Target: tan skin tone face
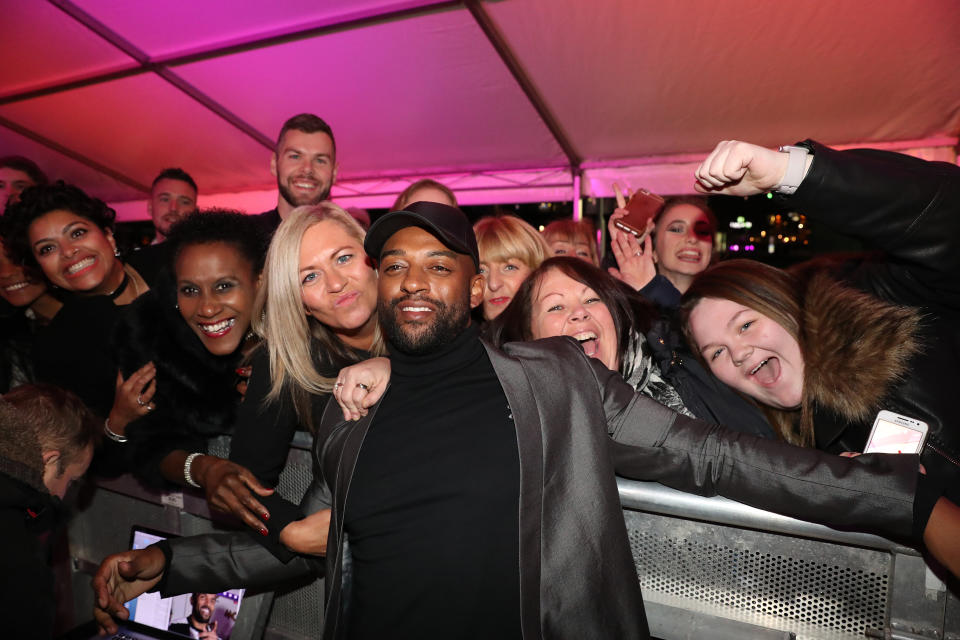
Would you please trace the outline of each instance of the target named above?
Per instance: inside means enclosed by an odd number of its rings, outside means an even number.
[[[70,462],[66,464],[58,471],[58,464],[61,460],[61,452],[56,450],[44,451],[41,455],[44,464],[43,481],[50,494],[63,499],[71,484],[84,475],[93,457],[93,447],[91,446],[85,449]]]
[[[277,179],[280,196],[278,203],[278,211],[283,218],[297,206],[317,204],[328,198],[331,187],[336,177],[335,153],[332,139],[325,132],[307,133],[295,130],[290,130],[285,133],[275,153],[271,157],[271,172]]]
[[[148,202],[148,210],[153,220],[159,241],[165,239],[171,228],[179,219],[196,209],[197,192],[189,183],[179,180],[166,178],[157,182],[151,193],[151,198]]]
[[[654,246],[658,272],[669,280],[682,293],[687,290],[694,276],[706,269],[712,256],[713,227],[707,215],[698,207],[688,204],[678,204],[660,216],[656,224]]]
[[[251,262],[236,248],[225,242],[188,245],[179,252],[175,264],[179,313],[207,350],[214,355],[229,355],[242,345],[251,323],[253,305],[258,285],[258,280]]]
[[[20,193],[29,186],[34,186],[34,182],[27,173],[9,167],[0,167],[0,214],[7,204],[12,204],[18,201]]]
[[[564,335],[573,337],[579,341],[586,354],[599,360],[611,370],[617,370],[619,363],[617,334],[613,319],[607,307],[591,288],[571,278],[558,269],[550,269],[543,276],[535,289],[532,302],[531,323],[531,333],[535,339]]]
[[[552,254],[579,258],[591,264],[594,264],[589,251],[589,240],[581,237],[572,242],[564,240],[557,240],[548,242]]]
[[[506,307],[513,298],[517,290],[530,274],[532,270],[522,260],[511,258],[504,261],[491,260],[485,261],[481,260],[480,267],[480,273],[485,277],[486,283],[482,306],[484,320],[491,320],[497,317]]]
[[[301,295],[306,313],[327,327],[345,343],[355,348],[366,350],[371,347],[376,324],[377,275],[359,240],[335,220],[324,220],[307,229],[301,241],[299,276],[301,284]]]
[[[798,342],[779,324],[761,313],[732,301],[706,297],[696,305],[690,315],[690,329],[701,355],[714,374],[724,383],[766,405],[781,409],[794,409],[802,403],[804,362]]]
[[[48,280],[55,285],[67,290],[89,295],[105,295],[114,291],[123,281],[123,265],[115,255],[116,245],[111,232],[102,230],[90,220],[67,210],[54,210],[35,219],[28,227],[28,237],[34,256]]]

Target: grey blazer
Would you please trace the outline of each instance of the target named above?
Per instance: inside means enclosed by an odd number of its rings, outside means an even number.
[[[743,434],[680,415],[635,392],[620,376],[587,357],[572,338],[554,338],[533,343],[510,344],[502,351],[485,344],[514,414],[521,465],[520,510],[520,564],[522,628],[525,638],[649,637],[642,601],[613,473],[640,480],[651,480],[700,495],[720,495],[793,517],[902,537],[910,535],[917,468],[917,457],[872,455],[848,459]],[[324,638],[345,637],[350,579],[349,550],[343,525],[346,498],[360,446],[377,410],[356,423],[345,423],[335,405],[325,413],[315,438],[315,479],[302,505],[306,512],[333,506],[326,562],[299,557],[285,565],[243,533],[174,539],[164,595],[241,586],[266,588],[285,580],[306,575],[327,575]]]

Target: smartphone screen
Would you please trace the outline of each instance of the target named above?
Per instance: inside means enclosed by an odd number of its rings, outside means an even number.
[[[911,454],[919,453],[924,437],[923,432],[891,422],[879,417],[863,453],[878,453]]]

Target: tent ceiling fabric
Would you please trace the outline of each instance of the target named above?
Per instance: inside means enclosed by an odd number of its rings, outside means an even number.
[[[654,186],[675,191],[689,167],[721,138],[745,139],[773,146],[811,135],[829,144],[910,142],[955,145],[960,126],[960,37],[960,7],[955,0],[867,1],[789,3],[698,0],[670,4],[635,0],[326,0],[117,2],[113,0],[4,0],[5,19],[0,24],[0,155],[19,154],[36,159],[52,177],[70,180],[107,201],[138,200],[160,168],[180,165],[196,177],[203,194],[271,191],[274,181],[268,170],[269,146],[287,116],[312,111],[330,122],[337,136],[340,185],[334,195],[364,203],[386,202],[405,182],[399,176],[439,175],[474,191],[470,202],[510,201],[562,193],[556,170],[593,170],[595,179],[584,179],[585,192],[606,195],[603,183],[622,167],[652,166],[639,177]]]

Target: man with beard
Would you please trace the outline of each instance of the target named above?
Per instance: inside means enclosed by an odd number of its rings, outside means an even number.
[[[270,236],[293,209],[300,206],[317,204],[329,198],[331,188],[336,178],[336,147],[332,129],[324,120],[313,114],[303,113],[286,120],[281,129],[274,152],[271,156],[270,171],[277,178],[278,192],[278,207],[257,216]]]
[[[502,352],[481,340],[468,312],[481,301],[483,290],[476,241],[467,218],[457,208],[421,201],[377,220],[366,237],[365,250],[378,261],[379,318],[391,352],[392,378],[381,400],[358,422],[345,422],[337,405],[328,405],[315,435],[316,469],[314,485],[301,506],[309,517],[286,525],[273,513],[270,523],[286,544],[311,527],[314,539],[291,549],[327,555],[325,565],[302,555],[285,562],[240,534],[182,538],[106,558],[94,580],[98,621],[106,630],[114,627],[110,614],[124,616],[122,602],[159,583],[164,596],[198,588],[267,587],[298,576],[326,575],[324,638],[648,638],[649,632],[613,472],[701,494],[720,494],[787,515],[901,536],[911,533],[918,460],[903,456],[841,458],[737,433],[677,414],[636,391],[566,337],[510,345]]]
[[[168,630],[194,639],[205,640],[219,640],[216,630],[217,624],[212,618],[218,597],[217,593],[192,593],[190,599],[192,610],[191,614],[186,618],[173,622],[169,625]]]

